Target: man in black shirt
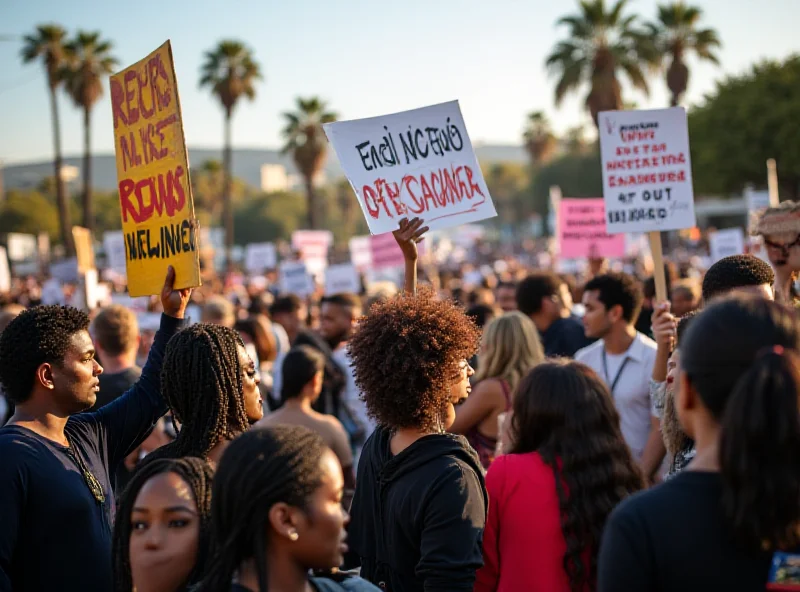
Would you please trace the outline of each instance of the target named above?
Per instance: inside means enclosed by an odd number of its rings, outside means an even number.
[[[17,409],[7,425],[0,430],[0,591],[23,590],[30,592],[61,590],[107,591],[112,589],[111,528],[115,515],[110,476],[120,462],[146,437],[156,420],[168,410],[160,392],[161,365],[168,340],[181,328],[191,289],[173,290],[175,271],[170,267],[161,297],[165,313],[140,380],[123,396],[94,413],[81,413],[95,404],[102,368],[95,359],[95,350],[88,332],[89,321],[85,313],[69,307],[38,307],[24,312],[8,326],[0,337],[0,381]]]
[[[546,356],[574,357],[575,352],[593,342],[586,337],[581,320],[574,316],[565,304],[568,287],[555,273],[541,272],[529,276],[518,285],[516,296],[519,311],[529,316],[534,323],[540,335]]]

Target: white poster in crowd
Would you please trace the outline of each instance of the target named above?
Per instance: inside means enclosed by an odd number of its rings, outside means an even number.
[[[325,294],[328,295],[346,292],[357,294],[361,293],[361,284],[359,272],[352,263],[329,266],[325,272]]]
[[[262,273],[268,269],[273,269],[277,267],[277,254],[275,244],[266,242],[262,243],[248,244],[245,249],[245,267],[250,274]]]
[[[136,312],[147,312],[150,301],[150,296],[136,297],[132,297],[128,294],[115,293],[111,295],[111,302],[114,304],[126,307]]]
[[[353,188],[372,234],[376,235],[397,229],[401,218],[421,217],[432,230],[495,217],[496,212],[466,129],[458,102],[454,101],[384,116],[325,124],[325,131]]]
[[[106,257],[106,266],[122,276],[126,276],[126,253],[123,231],[110,231],[103,234],[103,244]]]
[[[61,282],[68,283],[74,283],[78,281],[78,265],[76,257],[70,258],[50,264],[50,275]]]
[[[61,282],[56,278],[54,277],[47,280],[42,284],[41,299],[42,304],[47,305],[64,305],[66,301]]]
[[[5,247],[0,246],[0,292],[8,292],[11,288],[11,277],[7,253]]]
[[[286,294],[295,294],[299,296],[306,296],[314,293],[314,281],[307,268],[305,262],[284,262],[280,264],[279,273],[279,279],[281,291]]]
[[[324,230],[300,230],[292,233],[292,246],[299,254],[300,258],[306,265],[308,272],[315,275],[321,275],[327,266],[328,251],[333,241],[333,236],[332,232]]]
[[[7,256],[12,262],[37,260],[38,252],[38,240],[36,235],[17,233],[8,233],[7,238]]]
[[[749,187],[745,189],[745,198],[749,212],[755,212],[778,204],[771,204],[770,194],[768,190],[756,191]]]
[[[359,271],[363,271],[371,267],[372,263],[372,254],[370,236],[356,236],[349,239],[349,247],[351,262]]]
[[[709,234],[709,243],[710,255],[712,264],[725,257],[741,254],[745,253],[745,237],[743,229],[739,228],[730,228],[713,232]]]
[[[686,111],[681,106],[667,109],[600,112],[598,120],[602,162],[603,193],[606,206],[606,224],[608,233],[664,231],[696,227]]]

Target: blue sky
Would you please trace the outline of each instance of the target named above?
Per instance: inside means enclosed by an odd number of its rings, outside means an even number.
[[[169,38],[173,48],[188,145],[219,148],[222,141],[222,113],[214,99],[197,85],[202,53],[224,38],[238,38],[251,47],[265,74],[255,101],[238,106],[234,116],[233,139],[235,147],[280,147],[281,112],[292,108],[295,96],[320,95],[344,119],[374,116],[458,98],[473,142],[518,143],[527,111],[542,109],[548,113],[557,132],[589,120],[581,108],[584,96],[573,96],[556,109],[553,103],[554,82],[542,66],[546,55],[565,32],[554,25],[559,16],[576,10],[573,0],[409,0],[390,2],[355,0],[194,0],[190,2],[142,0],[122,3],[92,0],[1,0],[0,5],[0,160],[9,163],[51,158],[51,123],[42,67],[22,65],[19,59],[20,37],[42,22],[57,22],[69,30],[99,30],[116,45],[114,52],[122,68],[140,59]],[[705,23],[718,29],[724,44],[721,68],[693,63],[688,102],[698,102],[724,74],[742,72],[762,58],[782,58],[799,49],[795,28],[800,19],[800,0],[693,0],[705,10]],[[82,149],[82,115],[61,95],[62,142],[65,155],[78,155]],[[112,122],[107,90],[93,112],[92,143],[94,152],[113,152]],[[645,107],[665,106],[668,101],[664,81],[653,80],[650,100],[629,91],[625,98]],[[654,17],[656,0],[631,0],[630,9],[649,19]]]

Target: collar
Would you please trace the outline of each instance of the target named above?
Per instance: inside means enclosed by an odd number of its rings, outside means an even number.
[[[640,363],[644,361],[644,346],[642,341],[640,332],[637,331],[631,344],[628,349],[623,355],[635,362]],[[605,345],[602,343],[603,352],[609,355],[605,351]]]

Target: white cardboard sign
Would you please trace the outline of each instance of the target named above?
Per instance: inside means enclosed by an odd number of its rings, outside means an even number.
[[[744,231],[740,228],[730,228],[709,233],[709,243],[710,255],[712,264],[725,257],[741,254],[745,252],[745,238]]]
[[[608,233],[664,231],[690,228],[696,226],[686,111],[681,106],[667,109],[600,112],[598,117],[602,164],[603,192],[606,205],[606,224]]]
[[[19,233],[8,233],[7,238],[7,255],[9,259],[14,262],[21,261],[29,261],[37,259],[38,251],[38,240],[36,235]]]
[[[0,246],[0,292],[8,292],[11,288],[11,277],[8,259],[5,247]]]
[[[306,296],[312,294],[314,290],[314,282],[308,271],[304,262],[284,262],[280,265],[279,274],[279,279],[282,292],[289,294],[295,294],[299,296]]]
[[[247,244],[245,251],[245,267],[249,273],[261,273],[268,269],[274,269],[277,265],[277,257],[275,244],[267,242],[265,243]]]
[[[103,238],[104,249],[106,256],[107,267],[113,270],[122,276],[126,276],[126,252],[123,231],[109,231],[104,233]]]
[[[396,230],[401,217],[421,217],[431,230],[453,226],[494,217],[496,212],[478,163],[463,120],[458,100],[398,113],[370,118],[325,124],[324,129],[354,190],[372,235]]]
[[[356,236],[349,239],[349,249],[352,264],[358,269],[363,271],[371,267],[372,263],[372,256],[371,245],[369,236]]]
[[[326,270],[325,275],[325,294],[329,295],[346,292],[357,294],[361,292],[361,286],[360,277],[358,271],[354,265],[350,264],[341,264],[329,266]]]

